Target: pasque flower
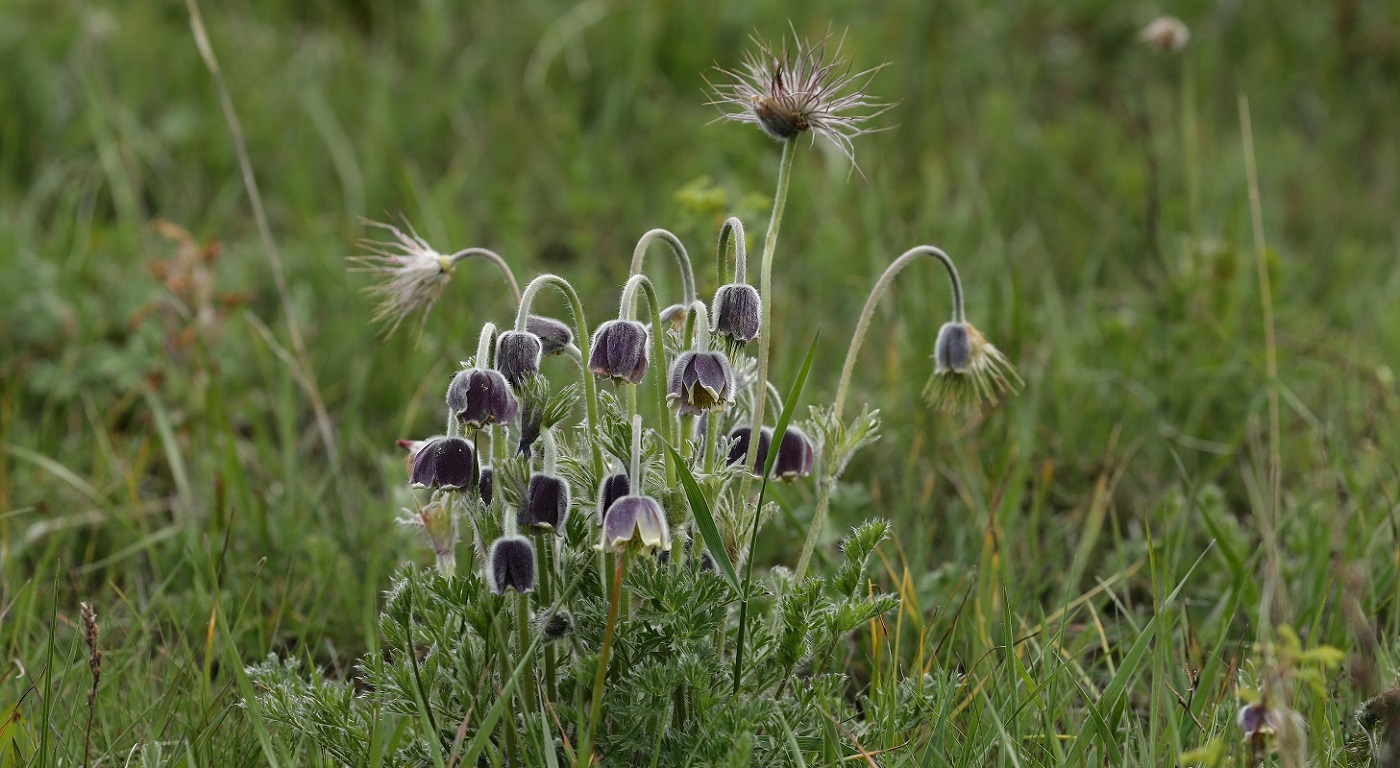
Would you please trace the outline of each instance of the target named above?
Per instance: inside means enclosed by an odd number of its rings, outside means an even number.
[[[526,330],[540,338],[541,344],[541,352],[543,356],[562,354],[574,340],[572,331],[565,323],[553,318],[536,315],[529,315],[526,324]]]
[[[551,474],[535,473],[530,478],[525,496],[518,510],[517,523],[525,531],[533,533],[547,533],[552,532],[561,537],[564,533],[564,524],[570,504],[570,491],[568,483],[562,478]]]
[[[790,481],[810,475],[814,469],[815,459],[815,451],[811,439],[800,429],[790,425],[785,431],[778,448],[772,471],[773,478],[777,480]]]
[[[497,338],[495,359],[496,369],[514,386],[519,386],[527,380],[539,374],[543,347],[541,337],[530,331],[511,331],[502,332]]]
[[[607,475],[599,485],[597,499],[598,522],[601,524],[605,517],[608,510],[614,502],[630,494],[630,484],[628,476],[624,472]]]
[[[745,283],[732,283],[719,288],[714,297],[712,307],[712,332],[722,337],[732,345],[740,346],[758,337],[760,330],[760,317],[761,299],[757,289]]]
[[[669,529],[661,505],[651,496],[629,495],[619,498],[610,505],[604,517],[602,547],[605,551],[618,552],[625,550],[629,544],[635,543],[644,549],[670,551]]]
[[[983,337],[975,327],[965,322],[951,321],[942,326],[936,339],[934,353],[935,369],[924,390],[924,395],[931,406],[945,410],[974,409],[984,402],[995,405],[1003,395],[1013,392],[1022,382],[1014,368],[1003,354]]]
[[[729,437],[732,442],[727,458],[727,464],[741,463],[748,454],[752,431],[750,427],[738,427],[730,432]],[[759,472],[766,463],[767,457],[771,442],[772,432],[770,428],[763,428],[760,432],[759,444],[756,449],[754,462],[755,472]]]
[[[736,389],[735,376],[727,356],[717,351],[690,351],[681,354],[673,365],[670,373],[667,398],[683,414],[697,415],[705,411],[723,408],[732,402]]]
[[[714,104],[724,111],[723,119],[755,124],[775,139],[784,140],[808,132],[827,141],[854,163],[852,139],[871,130],[865,126],[866,122],[889,109],[890,105],[872,100],[865,90],[882,65],[853,73],[848,61],[841,56],[842,39],[836,39],[832,51],[827,51],[832,38],[829,33],[814,44],[804,43],[795,33],[792,50],[785,43],[778,49],[756,38],[757,49],[746,57],[741,71],[719,70],[729,81],[710,85]]]
[[[504,536],[493,543],[489,552],[486,570],[486,576],[492,592],[498,595],[503,594],[508,587],[520,593],[527,593],[533,590],[536,572],[535,549],[528,539],[518,536]]]
[[[459,437],[442,437],[430,440],[414,453],[411,475],[411,484],[415,486],[448,489],[461,489],[475,486],[478,478],[478,467],[474,449],[468,441]]]
[[[648,365],[648,331],[642,323],[631,320],[620,319],[603,322],[594,333],[588,364],[589,371],[597,376],[611,379],[616,383],[640,383],[645,375]]]
[[[506,424],[512,422],[518,414],[519,404],[503,374],[495,370],[480,368],[469,368],[458,371],[447,390],[446,401],[449,409],[460,423],[478,428],[493,424]]]

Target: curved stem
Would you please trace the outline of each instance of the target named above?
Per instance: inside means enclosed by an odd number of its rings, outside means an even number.
[[[682,243],[675,234],[665,229],[657,228],[648,231],[639,239],[635,248],[631,264],[630,275],[642,274],[642,267],[648,247],[655,240],[663,240],[670,246],[676,258],[681,272],[683,304],[687,306],[695,299],[696,293],[694,274],[689,257]]]
[[[743,223],[739,218],[731,216],[724,221],[719,234],[717,249],[717,269],[719,284],[724,285],[729,282],[742,283],[746,281],[746,241]],[[726,281],[727,263],[727,245],[732,240],[735,253],[735,265],[732,281]]]
[[[876,305],[895,276],[921,255],[936,257],[947,270],[952,291],[954,322],[965,322],[963,293],[960,279],[952,259],[942,250],[934,246],[920,245],[907,251],[889,265],[873,287],[863,308],[845,358],[833,406],[833,416],[839,424],[854,367]],[[825,476],[823,469],[823,476],[818,480],[819,492],[812,520],[795,571],[795,578],[799,581],[804,578],[817,542],[824,528],[825,519],[829,511],[831,495],[839,478]]]
[[[645,296],[652,323],[652,330],[650,334],[652,363],[655,370],[655,386],[657,415],[665,424],[663,436],[670,444],[675,445],[677,440],[673,419],[667,407],[667,388],[668,368],[665,358],[665,350],[659,304],[653,284],[644,274],[633,274],[623,288],[623,303],[619,310],[629,317],[635,317],[636,294],[639,290]],[[666,467],[669,486],[673,471],[668,457]]]
[[[514,328],[519,331],[525,331],[533,300],[540,290],[547,286],[553,286],[562,292],[569,302],[575,323],[576,340],[580,347],[580,360],[586,360],[591,348],[591,342],[581,300],[570,283],[557,275],[545,274],[536,277],[527,285],[521,297]],[[585,398],[587,434],[586,441],[590,446],[592,465],[595,476],[601,478],[605,470],[600,445],[595,438],[598,422],[598,409],[596,387],[593,377],[584,368],[581,372]]]
[[[515,298],[518,302],[522,294],[514,274],[507,262],[498,254],[488,249],[477,247],[472,247],[457,252],[444,258],[454,267],[457,262],[474,257],[483,258],[491,262],[498,267],[505,277]]]
[[[873,287],[862,310],[845,359],[834,402],[834,418],[840,419],[854,366],[866,334],[876,305],[896,275],[920,256],[931,256],[937,258],[948,272],[953,302],[952,322],[965,323],[963,293],[960,279],[952,259],[942,249],[928,245],[920,245],[906,251],[886,268]]]
[[[496,334],[496,326],[488,321],[483,327],[480,335],[476,355],[473,361],[474,367],[484,369],[492,367],[490,356],[494,346],[492,342]]]
[[[687,343],[698,351],[708,352],[710,348],[710,329],[709,310],[704,302],[697,300],[690,306],[690,312],[697,320],[696,324],[701,330],[700,334],[695,334],[692,329],[691,337],[687,339]]]
[[[758,359],[758,384],[760,394],[767,386],[770,346],[772,335],[772,309],[775,302],[772,293],[772,265],[780,224],[784,211],[789,188],[796,140],[794,136],[784,142],[773,209],[766,234],[760,274],[761,318]],[[751,436],[760,435],[763,422],[766,398],[761,395],[755,398]],[[745,466],[753,466],[759,443],[758,439],[751,439],[745,461]],[[741,484],[741,500],[747,497],[750,479],[747,473]]]

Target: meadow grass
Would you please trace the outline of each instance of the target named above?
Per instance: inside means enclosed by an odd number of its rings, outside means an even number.
[[[898,679],[940,686],[939,707],[904,740],[859,744],[878,765],[1164,765],[1214,741],[1242,760],[1236,717],[1244,693],[1281,668],[1316,765],[1365,765],[1350,712],[1396,678],[1400,652],[1400,403],[1392,367],[1400,357],[1399,205],[1400,17],[1380,4],[1188,4],[1177,10],[1194,34],[1181,55],[1156,54],[1134,40],[1155,9],[1138,3],[911,3],[856,11],[836,2],[683,8],[660,4],[472,4],[247,0],[203,6],[286,272],[287,300],[276,290],[215,91],[180,2],[67,5],[18,0],[0,12],[0,599],[0,765],[245,765],[330,760],[276,743],[248,697],[244,666],[276,653],[349,680],[358,657],[377,648],[381,593],[399,562],[427,556],[394,522],[404,470],[393,441],[434,431],[440,387],[485,320],[509,318],[515,308],[488,265],[467,262],[424,331],[382,342],[347,261],[368,217],[403,214],[439,247],[491,246],[526,274],[567,272],[591,304],[612,303],[639,233],[666,225],[703,254],[724,215],[736,213],[761,232],[779,155],[758,132],[714,124],[701,79],[714,63],[736,62],[750,35],[847,29],[846,50],[864,66],[889,61],[872,90],[898,105],[857,148],[862,174],[824,148],[797,164],[784,231],[773,370],[794,376],[813,328],[823,329],[809,390],[815,402],[831,396],[846,336],[875,277],[907,246],[934,242],[958,259],[979,324],[1021,369],[1024,391],[982,419],[930,412],[918,397],[947,302],[941,273],[911,271],[881,308],[851,395],[885,411],[884,437],[852,464],[816,563],[823,569],[841,530],[869,515],[893,522],[877,577],[904,602],[839,649],[869,719],[899,721]],[[770,488],[788,520],[766,528],[759,563],[794,563],[815,501],[810,486]],[[1333,645],[1349,657],[1314,691],[1318,657],[1261,650],[1276,623],[1295,627],[1303,650]],[[78,603],[95,606],[105,658],[88,735],[89,669]],[[1239,97],[1248,97],[1264,242],[1253,231]],[[1256,257],[1263,259],[1276,333],[1268,350]],[[326,405],[337,441],[327,450],[308,389]],[[304,332],[312,380],[302,376],[288,321]]]

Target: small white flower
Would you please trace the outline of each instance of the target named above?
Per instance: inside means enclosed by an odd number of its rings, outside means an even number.
[[[1169,16],[1164,16],[1156,19],[1139,31],[1137,40],[1159,52],[1166,53],[1173,53],[1180,52],[1190,41],[1190,30],[1180,19]]]
[[[366,224],[387,230],[393,238],[387,241],[363,240],[362,244],[370,253],[351,259],[363,266],[358,270],[372,273],[380,277],[381,281],[367,288],[366,292],[378,300],[373,319],[387,324],[386,335],[392,334],[406,317],[421,309],[423,323],[449,281],[454,261],[436,251],[410,227],[407,232],[390,224],[370,221]]]

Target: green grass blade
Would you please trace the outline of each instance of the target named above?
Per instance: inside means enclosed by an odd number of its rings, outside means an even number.
[[[740,593],[740,584],[737,574],[725,548],[707,501],[692,473],[678,452],[668,444],[663,444],[677,469],[679,477],[689,502],[698,529],[719,571],[730,584],[736,594]]]
[[[742,664],[748,614],[748,593],[752,579],[753,555],[758,523],[765,498],[767,484],[788,424],[812,368],[820,336],[819,332],[814,335],[803,364],[786,398],[774,429],[774,437],[766,458],[762,480],[750,532],[748,550],[745,564],[746,570],[741,597],[741,605],[733,674],[733,695],[738,695],[742,673]]]

